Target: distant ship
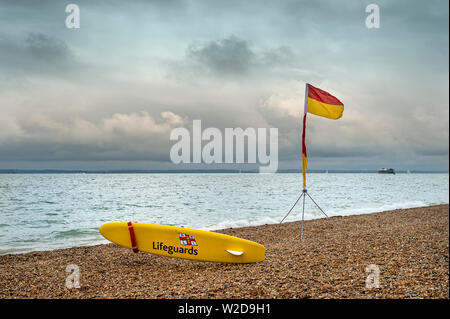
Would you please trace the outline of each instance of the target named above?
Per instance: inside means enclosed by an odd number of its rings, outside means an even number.
[[[393,168],[382,168],[378,170],[378,173],[381,174],[395,174],[395,172]]]

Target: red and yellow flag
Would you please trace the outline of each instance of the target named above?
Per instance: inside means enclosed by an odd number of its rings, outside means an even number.
[[[303,184],[303,188],[306,189],[306,181],[307,159],[305,139],[306,119],[307,113],[309,113],[328,118],[333,119],[338,119],[342,116],[344,108],[344,104],[338,99],[332,95],[327,92],[313,86],[307,83],[306,85],[305,98],[305,109],[303,121],[302,144],[302,162]]]
[[[334,96],[325,91],[324,91],[309,84],[307,84],[307,92],[308,94],[306,110],[309,113],[328,118],[333,119],[338,119],[342,116],[344,108],[344,104],[338,99]]]

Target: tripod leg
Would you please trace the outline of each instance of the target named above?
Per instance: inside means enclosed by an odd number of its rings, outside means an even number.
[[[308,193],[306,193],[308,196],[313,202],[320,210],[327,218],[329,217],[321,208]]]
[[[313,202],[320,210],[328,219],[329,217],[321,208],[307,192],[308,197],[313,201]],[[338,229],[334,223],[332,224],[333,226],[333,228],[337,228],[342,235],[345,236],[345,235],[339,228]]]
[[[304,194],[303,192],[300,196],[288,212],[285,217],[281,220],[280,225],[285,219],[291,212],[301,198],[301,197],[305,195]]]

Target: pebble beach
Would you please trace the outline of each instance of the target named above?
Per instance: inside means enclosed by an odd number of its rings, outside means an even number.
[[[259,242],[266,247],[266,258],[263,262],[252,264],[226,264],[198,262],[139,253],[111,244],[0,256],[0,298],[151,298],[160,299],[187,298],[361,298],[449,298],[449,204],[389,211],[368,214],[304,221],[304,239],[300,243],[300,232],[301,222],[296,222],[220,230],[219,232]],[[66,278],[71,274],[69,265],[75,265],[79,268],[80,287],[66,288]]]

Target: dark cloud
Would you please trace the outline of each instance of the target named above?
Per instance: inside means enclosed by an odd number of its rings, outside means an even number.
[[[170,162],[169,154],[170,150],[167,143],[162,143],[154,140],[152,143],[148,141],[140,143],[136,140],[130,141],[134,144],[127,143],[123,144],[118,143],[102,144],[78,144],[65,141],[57,143],[53,142],[41,141],[28,142],[28,141],[11,144],[5,143],[0,146],[0,162],[29,161],[106,161],[104,160],[117,161],[125,160],[132,161],[141,161]]]
[[[47,64],[58,63],[65,63],[72,55],[66,43],[58,39],[53,38],[41,33],[30,33],[27,38],[25,42],[26,44],[25,49],[29,51],[39,62],[43,62]]]
[[[286,46],[281,46],[276,48],[262,49],[258,50],[250,46],[248,41],[231,35],[230,37],[208,42],[209,43],[198,45],[190,45],[187,50],[187,58],[196,63],[196,67],[200,67],[209,72],[215,76],[242,75],[246,75],[252,72],[268,72],[275,67],[292,65],[296,60],[296,56],[292,50]]]
[[[229,38],[210,42],[202,46],[195,46],[191,45],[188,49],[188,57],[214,73],[223,74],[246,74],[256,62],[256,56],[245,41],[233,36]]]
[[[19,122],[16,133],[9,137],[0,130],[0,161],[27,161],[76,160],[84,161],[113,160],[137,160],[170,161],[169,155],[170,145],[169,141],[170,131],[175,127],[184,125],[184,120],[179,116],[170,112],[164,112],[155,118],[145,112],[122,114],[117,113],[98,121],[90,121],[79,119],[58,119],[38,115]]]
[[[449,152],[449,148],[444,146],[439,148],[430,147],[432,148],[430,148],[426,145],[424,145],[423,149],[417,149],[416,152],[417,154],[427,156],[439,156],[443,157],[448,156]]]
[[[65,42],[57,38],[40,33],[32,33],[27,34],[26,38],[14,39],[4,35],[0,35],[0,49],[2,52],[2,57],[0,60],[0,68],[10,76],[25,76],[36,75],[40,76],[61,74],[59,75],[66,75],[68,70],[75,70],[80,64]]]

